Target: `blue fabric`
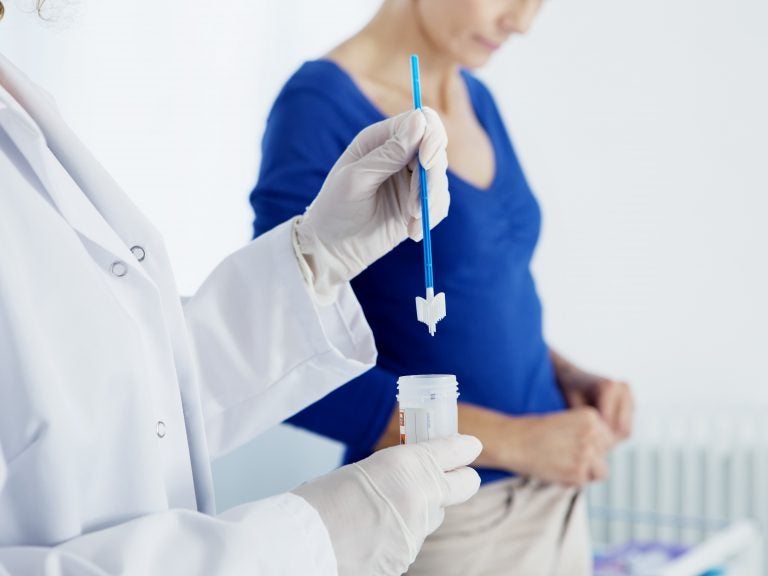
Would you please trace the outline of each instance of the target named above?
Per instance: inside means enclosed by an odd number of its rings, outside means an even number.
[[[396,381],[401,374],[456,373],[460,386],[460,400],[514,415],[545,413],[565,409],[565,402],[557,386],[547,344],[543,340],[541,307],[529,266],[540,232],[540,211],[525,178],[494,101],[486,87],[470,73],[463,74],[477,117],[491,139],[496,159],[496,175],[488,190],[480,190],[449,171],[452,198],[449,217],[432,231],[435,290],[446,294],[448,316],[438,324],[436,337],[430,336],[425,325],[416,321],[414,298],[425,294],[421,244],[408,240],[364,272],[351,283],[374,333],[379,355],[376,367],[290,419],[290,423],[346,443],[346,462],[367,456],[385,428],[395,407]],[[258,183],[249,198],[255,213],[254,232],[257,236],[307,208],[336,160],[360,130],[385,118],[341,68],[327,60],[306,62],[285,85],[271,111],[263,140],[263,156]],[[506,471],[480,469],[484,483],[509,476]]]

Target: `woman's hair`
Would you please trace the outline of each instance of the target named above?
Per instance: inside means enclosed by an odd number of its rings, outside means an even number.
[[[36,0],[35,4],[36,6],[36,11],[40,14],[42,10],[43,4],[44,4],[46,0]],[[2,0],[0,0],[0,21],[3,18],[5,9]]]

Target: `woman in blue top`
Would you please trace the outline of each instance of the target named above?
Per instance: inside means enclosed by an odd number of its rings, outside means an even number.
[[[411,53],[421,54],[423,101],[440,113],[449,135],[449,185],[453,196],[449,217],[432,232],[436,290],[447,294],[448,312],[434,339],[415,318],[414,297],[424,294],[421,245],[407,242],[368,268],[352,283],[375,335],[379,355],[377,367],[291,419],[291,423],[346,443],[348,461],[359,459],[376,449],[399,442],[395,402],[396,380],[401,374],[456,373],[460,386],[459,418],[461,431],[479,436],[485,448],[477,463],[484,485],[477,497],[447,515],[444,525],[428,540],[408,574],[565,574],[575,576],[590,574],[590,549],[581,486],[606,475],[606,452],[630,433],[633,405],[627,385],[581,371],[551,349],[543,339],[541,309],[529,265],[540,229],[540,213],[489,90],[466,69],[482,66],[511,34],[527,32],[542,0],[385,0],[375,18],[362,30],[321,59],[304,64],[284,86],[271,111],[263,141],[263,157],[258,184],[251,195],[257,236],[309,205],[335,160],[363,127],[412,107],[408,58]]]

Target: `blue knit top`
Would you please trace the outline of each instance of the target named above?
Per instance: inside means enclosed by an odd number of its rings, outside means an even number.
[[[416,320],[414,297],[425,295],[421,244],[408,240],[365,271],[351,283],[373,331],[379,353],[376,367],[290,419],[293,424],[340,441],[347,445],[347,462],[367,456],[382,434],[395,407],[396,381],[400,375],[435,373],[456,374],[460,388],[460,400],[513,415],[548,413],[566,408],[542,332],[542,310],[529,265],[539,236],[541,215],[490,91],[473,74],[462,72],[477,118],[492,142],[497,173],[488,189],[479,189],[449,170],[450,215],[432,231],[435,290],[446,294],[447,315],[431,338],[425,325]],[[254,232],[257,236],[305,209],[320,189],[333,164],[359,131],[385,117],[341,68],[330,60],[307,61],[287,82],[273,105],[263,139],[263,156],[257,185],[249,197],[255,213]],[[484,483],[510,475],[500,470],[479,469]]]

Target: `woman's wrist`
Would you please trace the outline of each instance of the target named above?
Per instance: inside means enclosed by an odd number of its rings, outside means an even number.
[[[459,416],[461,432],[476,435],[483,443],[483,452],[476,462],[478,466],[498,469],[515,472],[525,468],[528,453],[526,443],[526,428],[531,422],[531,417],[516,417],[492,410],[471,405],[459,404]]]
[[[498,441],[497,452],[495,458],[498,462],[498,467],[511,472],[520,472],[527,469],[528,460],[527,429],[531,423],[532,417],[519,417],[507,416],[505,420],[501,425],[497,434]]]

